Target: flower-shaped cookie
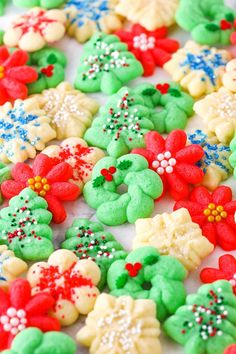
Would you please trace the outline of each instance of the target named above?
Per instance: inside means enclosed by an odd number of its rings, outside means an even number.
[[[0,164],[0,189],[1,187],[2,182],[11,178],[11,171],[9,166],[4,164],[1,161]],[[1,190],[0,191],[0,204],[1,204],[3,200],[2,201],[2,197]]]
[[[220,50],[213,47],[202,46],[192,41],[188,41],[183,48],[179,49],[176,53],[174,53],[171,60],[164,64],[164,69],[171,75],[173,80],[177,82],[194,97],[199,97],[203,95],[217,91],[222,84],[222,78],[226,64],[232,58],[229,52],[225,50]]]
[[[229,281],[233,288],[233,290],[236,296],[236,259],[233,255],[227,254],[225,254],[220,257],[218,261],[219,267],[219,269],[215,268],[211,268],[209,267],[202,269],[201,273],[200,274],[200,278],[203,283],[211,283],[217,280],[219,280],[224,279]]]
[[[93,167],[99,160],[105,156],[104,152],[100,149],[95,147],[89,147],[85,141],[80,138],[72,137],[65,140],[59,145],[51,145],[47,147],[43,151],[43,153],[52,158],[58,163],[65,162],[71,165],[73,172],[70,181],[76,184],[82,191],[83,185],[91,179]]]
[[[41,152],[34,160],[32,167],[25,163],[18,163],[12,167],[11,173],[13,180],[4,181],[1,186],[1,189],[3,196],[9,199],[17,195],[25,188],[29,187],[39,195],[45,199],[48,206],[48,210],[53,214],[53,221],[56,223],[60,223],[64,221],[67,215],[64,207],[62,203],[64,201],[74,201],[78,196],[81,190],[74,183],[68,182],[72,178],[73,172],[72,167],[66,162],[61,162],[49,157]]]
[[[27,53],[21,50],[17,50],[12,53],[5,47],[0,47],[0,105],[2,105],[8,101],[13,101],[18,98],[23,99],[27,97],[28,93],[28,89],[26,84],[33,82],[37,79],[38,75],[35,69],[27,65],[28,60],[29,58]]]
[[[57,135],[57,139],[61,140],[70,137],[83,137],[83,135],[86,130],[91,124],[93,117],[96,113],[99,107],[98,103],[93,99],[87,96],[81,92],[75,89],[67,82],[63,82],[55,88],[43,91],[41,95],[36,96],[40,106],[51,120],[51,125],[56,131]]]
[[[134,250],[127,256],[125,260],[118,260],[113,263],[112,264],[108,271],[107,282],[112,295],[117,296],[128,295],[136,299],[152,299],[156,304],[156,315],[159,320],[162,321],[168,316],[176,311],[178,307],[184,303],[185,299],[185,289],[183,283],[186,276],[187,272],[183,265],[175,258],[170,256],[161,256],[156,248],[150,246],[146,246]]]
[[[49,225],[53,215],[47,210],[47,204],[45,200],[39,196],[29,188],[25,188],[20,194],[9,201],[9,206],[0,210],[0,244],[6,244],[10,250],[14,251],[15,255],[20,258],[29,261],[41,260],[46,258],[53,252],[52,235],[52,231]]]
[[[8,287],[10,283],[18,277],[27,270],[28,267],[26,263],[20,259],[15,256],[14,252],[10,251],[7,246],[3,245],[0,245],[0,287],[3,288]]]
[[[121,18],[115,11],[115,6],[119,0],[98,0],[94,1],[88,0],[67,0],[65,7],[65,12],[67,15],[67,31],[69,35],[76,38],[78,42],[82,43],[86,41],[91,38],[93,34],[97,31],[102,31],[105,33],[109,34],[122,27],[122,22]]]
[[[13,106],[9,101],[0,107],[0,160],[6,163],[13,162],[13,163],[22,162],[30,158],[34,158],[37,150],[42,150],[45,148],[45,144],[56,137],[56,132],[49,126],[50,120],[45,114],[45,111],[39,108],[39,104],[35,98],[30,98],[25,100],[16,100]]]
[[[49,294],[41,293],[34,296],[31,295],[31,288],[29,282],[24,279],[17,279],[10,284],[9,293],[0,288],[0,342],[0,350],[10,348],[12,340],[20,332],[29,327],[35,327],[40,329],[45,332],[50,331],[60,331],[60,325],[58,320],[49,316],[49,312],[52,311],[55,301]]]
[[[28,270],[27,277],[31,285],[33,294],[44,292],[51,295],[56,301],[53,311],[51,312],[60,322],[64,326],[70,325],[76,321],[80,314],[87,314],[92,310],[99,292],[96,286],[99,282],[100,278],[100,269],[92,260],[78,260],[75,254],[68,250],[57,250],[49,257],[48,262],[42,262],[36,263]]]
[[[33,52],[43,48],[48,44],[52,43],[59,40],[64,36],[65,32],[65,28],[66,16],[62,10],[57,10],[55,9],[46,11],[40,8],[35,7],[23,15],[19,15],[11,24],[9,28],[5,31],[4,38],[4,44],[10,47],[14,47],[18,46],[20,49],[25,50],[29,52]]]
[[[224,87],[233,92],[236,92],[236,59],[233,59],[226,65],[225,72],[222,79]]]
[[[232,153],[229,158],[229,161],[231,165],[234,169],[234,176],[236,179],[236,134],[235,132],[235,136],[234,138],[231,142],[230,145],[230,149]]]
[[[186,304],[178,309],[174,315],[167,319],[164,324],[164,328],[168,335],[180,344],[185,346],[184,352],[187,354],[222,354],[225,348],[236,341],[236,333],[235,329],[236,323],[236,298],[232,291],[231,285],[227,282],[223,280],[211,284],[201,286],[196,294],[187,295]]]
[[[141,64],[128,49],[126,44],[121,42],[117,36],[107,34],[100,32],[94,34],[88,43],[84,47],[84,52],[81,57],[75,82],[75,87],[84,92],[98,92],[100,91],[109,95],[115,93],[126,83],[142,75],[143,73],[143,68]]]
[[[236,201],[232,199],[232,191],[230,187],[224,186],[220,186],[211,193],[203,186],[198,187],[194,188],[188,199],[189,200],[179,201],[175,204],[174,209],[184,208],[188,209],[193,221],[194,222],[198,223],[202,230],[203,235],[206,236],[211,243],[220,245],[223,249],[228,251],[236,249],[236,223],[234,219],[234,215],[236,208]]]
[[[97,299],[93,310],[87,317],[84,327],[78,332],[76,337],[79,343],[88,347],[91,354],[118,353],[131,353],[133,354],[143,353],[161,354],[161,349],[159,340],[160,332],[160,325],[158,321],[155,317],[156,313],[155,305],[153,301],[139,299],[135,300],[128,296],[123,296],[116,298],[110,295],[103,293]]]
[[[235,133],[236,129],[236,94],[223,87],[222,87],[216,92],[208,95],[199,101],[194,104],[194,109],[197,114],[202,118],[207,130],[211,135],[215,135],[220,142],[224,144],[229,144],[233,137]]]
[[[127,43],[129,49],[142,64],[144,71],[144,76],[149,76],[153,74],[156,66],[162,67],[165,63],[171,59],[172,53],[176,52],[179,48],[179,42],[176,40],[167,38],[168,29],[165,27],[163,27],[153,31],[148,31],[143,27],[138,24],[134,24],[130,31],[120,30],[115,33],[123,42]]]
[[[134,23],[138,23],[144,27],[148,30],[152,31],[163,26],[171,26],[175,21],[175,13],[177,9],[179,4],[179,0],[170,0],[167,2],[164,0],[128,0],[119,0],[116,8],[116,12],[121,15],[125,17],[130,21]]]
[[[145,246],[152,246],[158,249],[160,254],[172,256],[176,258],[184,265],[187,270],[191,271],[197,268],[201,263],[201,261],[213,251],[214,247],[202,234],[200,227],[195,223],[193,223],[189,213],[186,209],[182,208],[170,214],[166,213],[158,214],[152,218],[138,219],[135,224],[136,226],[136,235],[133,241],[133,249],[139,248]]]
[[[216,137],[211,137],[203,132],[202,130],[197,130],[192,133],[188,135],[188,139],[191,144],[195,144],[199,145],[203,148],[204,152],[204,157],[196,164],[204,171],[204,177],[201,184],[211,190],[213,190],[223,181],[229,178],[232,173],[232,168],[229,161],[230,151],[229,146],[223,144],[218,141]]]
[[[148,132],[145,136],[146,148],[137,148],[132,150],[132,153],[138,154],[144,156],[147,160],[150,168],[158,174],[162,180],[164,187],[164,192],[169,191],[171,195],[176,201],[187,197],[190,192],[190,185],[193,184],[201,183],[204,173],[199,167],[195,165],[204,155],[202,147],[193,144],[186,146],[187,139],[187,135],[184,131],[178,130],[174,130],[164,139],[158,132]]]
[[[27,7],[29,8],[37,6],[48,9],[52,9],[58,7],[63,4],[64,4],[65,0],[13,0],[14,5],[21,7]]]

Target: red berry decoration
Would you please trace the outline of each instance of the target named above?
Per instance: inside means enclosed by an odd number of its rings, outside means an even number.
[[[119,30],[115,33],[123,42],[127,43],[129,49],[142,64],[144,71],[144,76],[149,76],[153,74],[156,66],[162,67],[165,63],[171,59],[172,53],[176,52],[179,48],[179,43],[177,40],[166,38],[168,31],[167,27],[162,27],[154,31],[149,31],[140,25],[136,24],[132,26],[131,31]]]
[[[2,46],[0,49],[0,105],[2,105],[8,101],[13,101],[17,99],[23,99],[27,98],[28,94],[28,89],[26,84],[31,83],[37,80],[38,76],[36,70],[31,67],[26,65],[29,58],[27,53],[21,50],[17,50],[12,53],[11,54],[7,48]]]
[[[226,349],[224,352],[224,354],[236,354],[236,344],[233,344],[228,347]]]
[[[222,19],[220,23],[220,28],[223,30],[227,30],[232,28],[233,27],[232,23],[231,23],[228,21],[224,19]]]
[[[171,86],[167,83],[163,83],[165,84],[158,84],[156,85],[156,89],[160,91],[162,95],[163,94],[167,94],[170,87]]]
[[[129,272],[129,276],[132,277],[136,277],[141,269],[142,269],[142,264],[138,262],[134,264],[130,263],[128,263],[125,265],[125,269]]]
[[[116,167],[112,166],[110,167],[108,168],[110,169],[105,169],[105,168],[101,170],[101,175],[105,177],[105,180],[109,182],[113,180],[113,176],[112,176],[116,171]]]
[[[54,65],[49,65],[46,67],[41,69],[41,73],[48,77],[52,77],[54,73]]]
[[[193,221],[199,224],[202,230],[203,235],[208,238],[209,241],[215,245],[220,245],[224,250],[229,251],[236,249],[236,224],[234,219],[234,215],[236,210],[236,200],[232,201],[232,191],[230,187],[224,186],[220,186],[211,193],[203,186],[194,188],[187,201],[180,201],[175,204],[174,209],[184,208],[188,209]]]

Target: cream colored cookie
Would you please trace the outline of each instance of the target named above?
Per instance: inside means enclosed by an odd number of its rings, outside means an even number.
[[[116,12],[121,15],[125,17],[129,20],[134,23],[139,23],[148,30],[151,31],[163,26],[171,26],[175,21],[175,14],[179,4],[179,0],[125,0],[120,0],[116,8]]]
[[[55,309],[52,314],[54,316],[60,321],[61,325],[66,326],[70,325],[76,321],[80,314],[86,315],[93,309],[95,301],[99,293],[99,291],[96,286],[100,280],[101,273],[99,268],[96,263],[90,260],[78,260],[76,256],[72,251],[60,249],[51,254],[47,262],[43,262],[35,263],[29,270],[27,274],[27,278],[31,285],[33,294],[44,291],[51,294],[56,301]]]
[[[133,249],[145,246],[153,246],[157,248],[162,255],[167,255],[175,257],[184,265],[187,270],[191,271],[195,269],[200,265],[202,260],[213,251],[214,247],[202,234],[200,227],[192,221],[191,217],[187,209],[182,208],[169,214],[168,213],[158,214],[152,218],[138,219],[135,224],[136,228],[136,235],[133,241]]]
[[[0,287],[7,288],[11,282],[26,271],[28,267],[26,263],[22,260],[16,257],[14,253],[15,252],[9,251],[7,246],[3,245],[0,245]]]
[[[233,59],[227,64],[225,69],[226,71],[224,75],[223,74],[223,79],[222,79],[224,87],[228,89],[233,92],[236,92],[236,59]]]
[[[45,148],[45,144],[56,137],[55,130],[49,126],[50,120],[45,114],[45,110],[40,109],[38,102],[35,98],[31,98],[24,100],[16,100],[13,106],[9,101],[0,107],[0,160],[5,163],[14,162],[12,163],[23,162],[29,158],[34,158],[37,150],[41,151]]]
[[[41,49],[48,44],[55,42],[59,40],[64,36],[65,32],[66,17],[65,13],[61,10],[55,9],[49,10],[45,10],[36,7],[29,10],[26,14],[20,15],[11,23],[10,27],[6,30],[3,38],[4,44],[10,47],[18,47],[23,50],[30,52],[33,52]]]
[[[194,108],[195,112],[202,118],[207,130],[210,134],[215,135],[220,142],[224,144],[229,144],[233,137],[236,131],[236,95],[227,89],[223,87],[216,92],[206,96],[201,100],[195,103]]]
[[[104,0],[94,0],[96,1],[87,0],[79,1],[69,0],[65,6],[65,12],[67,16],[67,31],[69,35],[76,38],[78,42],[82,43],[86,41],[91,38],[93,34],[97,31],[101,31],[109,34],[117,30],[122,27],[122,17],[115,13],[115,7],[117,4],[118,0],[106,0],[106,6],[104,6]]]
[[[227,63],[231,58],[231,56],[229,52],[225,50],[220,50],[214,47],[202,46],[192,41],[188,41],[183,48],[179,49],[176,53],[173,54],[171,60],[164,65],[164,69],[171,75],[173,80],[177,82],[194,97],[199,97],[205,94],[211,93],[218,90],[221,85],[222,87],[222,77],[225,71],[225,67]]]
[[[37,98],[37,99],[41,108],[45,111],[48,117],[51,118],[51,125],[56,131],[57,135],[57,139],[61,140],[70,137],[82,137],[85,131],[91,124],[93,117],[97,112],[99,107],[98,103],[81,92],[75,89],[67,82],[62,82],[55,88],[44,90],[41,94],[33,96]]]
[[[65,162],[69,163],[72,167],[73,171],[73,177],[70,181],[78,185],[81,190],[85,183],[91,179],[92,171],[94,166],[99,160],[105,156],[104,152],[100,149],[95,147],[89,147],[87,143],[83,139],[75,137],[72,137],[65,140],[59,145],[52,145],[47,147],[43,151],[43,153],[58,160],[58,162]]]
[[[90,348],[89,350],[90,354],[142,354],[161,354],[161,349],[159,340],[160,332],[160,326],[159,322],[156,318],[156,304],[151,300],[145,300],[141,299],[135,300],[128,296],[122,296],[117,298],[104,293],[97,298],[93,311],[88,315],[84,327],[78,332],[76,337],[79,343]]]

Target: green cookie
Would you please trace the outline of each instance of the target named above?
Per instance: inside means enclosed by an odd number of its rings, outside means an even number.
[[[65,3],[65,0],[13,0],[14,5],[21,7],[31,8],[34,7],[41,7],[47,9],[51,9],[59,7]]]
[[[0,30],[0,45],[4,44],[3,43],[3,41],[4,31]]]
[[[0,15],[1,17],[4,13],[4,9],[7,3],[7,0],[0,0]]]
[[[231,142],[230,145],[230,149],[232,153],[229,158],[229,161],[231,165],[234,169],[234,176],[236,180],[236,134],[235,136]]]

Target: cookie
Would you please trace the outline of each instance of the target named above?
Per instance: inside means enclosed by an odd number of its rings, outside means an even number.
[[[125,353],[139,354],[140,353],[147,354],[145,353],[160,354],[161,348],[159,339],[160,333],[160,326],[159,321],[155,319],[156,309],[153,300],[146,300],[139,299],[135,300],[128,296],[123,296],[116,298],[110,295],[103,293],[97,298],[94,309],[88,316],[85,322],[85,326],[77,333],[76,338],[79,343],[89,348],[89,353],[94,354]]]
[[[235,24],[236,12],[231,8],[225,5],[225,0],[180,0],[180,5],[176,13],[176,21],[180,27],[191,33],[192,38],[198,43],[210,45],[219,44],[226,45],[230,44],[230,36],[235,30]]]
[[[224,352],[224,354],[236,354],[236,344],[233,344],[228,347],[226,349]]]
[[[218,281],[208,285],[201,286],[196,294],[187,295],[186,304],[178,309],[174,315],[167,319],[164,324],[164,328],[167,334],[175,341],[184,346],[184,352],[187,354],[197,354],[201,353],[208,354],[222,354],[228,345],[235,343],[236,337],[235,327],[236,323],[235,313],[236,309],[236,299],[232,291],[231,285],[225,281]]]
[[[233,290],[236,296],[236,259],[233,255],[227,254],[225,254],[220,257],[219,258],[218,262],[219,266],[219,269],[215,268],[211,268],[209,267],[202,269],[200,274],[200,278],[203,283],[211,283],[218,280],[224,279],[228,281],[232,286]]]
[[[109,34],[122,27],[122,19],[115,11],[115,6],[118,0],[96,0],[95,2],[90,0],[67,0],[65,7],[65,12],[67,16],[67,32],[70,36],[75,37],[78,42],[83,43],[90,39],[96,31],[101,31],[105,33]]]
[[[192,41],[188,41],[185,46],[172,55],[172,57],[163,67],[171,76],[174,81],[179,82],[182,87],[190,93],[193,97],[197,98],[203,95],[211,93],[218,90],[222,84],[222,78],[226,64],[232,58],[229,52],[225,50],[220,50],[214,47],[202,46]]]
[[[142,75],[143,73],[143,69],[141,64],[128,49],[126,44],[121,42],[117,36],[112,35],[108,35],[99,32],[94,34],[88,43],[84,46],[84,50],[81,57],[75,82],[75,88],[76,88],[84,92],[98,92],[100,91],[108,95],[116,93],[124,84]]]
[[[7,48],[2,46],[0,49],[0,106],[7,102],[16,100],[17,98],[21,99],[25,99],[28,95],[28,91],[27,84],[36,81],[38,77],[36,70],[32,66],[26,65],[28,61],[28,54],[21,50],[17,50],[11,53]]]
[[[230,145],[230,149],[232,153],[229,158],[229,162],[232,167],[233,167],[234,171],[234,176],[236,179],[236,133],[235,136],[233,140],[231,141]]]
[[[112,157],[105,157],[99,161],[95,166],[92,173],[92,180],[85,184],[83,192],[86,203],[92,208],[97,210],[96,213],[98,220],[107,225],[120,225],[126,222],[133,223],[139,218],[144,218],[150,216],[154,209],[154,199],[158,198],[162,193],[163,188],[160,177],[153,171],[148,168],[148,162],[144,157],[133,154],[128,154],[116,159]],[[118,187],[122,185],[124,188],[123,193]],[[124,186],[126,186],[126,191]]]
[[[36,328],[29,328],[24,330],[15,337],[12,343],[10,350],[6,350],[1,354],[19,354],[23,353],[32,354],[42,353],[49,354],[76,354],[76,345],[73,339],[67,335],[61,332],[52,331],[45,333]]]
[[[29,327],[35,327],[40,329],[45,332],[50,331],[60,331],[60,325],[58,320],[50,316],[48,312],[52,311],[55,302],[53,297],[45,293],[41,293],[34,296],[31,293],[31,288],[29,282],[24,279],[17,279],[11,283],[10,287],[8,292],[0,288],[0,339],[1,337],[0,346],[0,351],[11,347],[11,342],[17,334]],[[29,337],[25,344],[31,339]]]
[[[137,148],[132,150],[132,153],[140,155],[147,159],[149,166],[162,180],[164,188],[164,193],[168,191],[175,200],[180,200],[189,196],[191,184],[196,184],[201,183],[204,173],[196,164],[204,155],[202,147],[193,144],[186,146],[187,140],[187,134],[181,130],[174,130],[165,139],[157,132],[148,132],[145,137],[146,148]]]
[[[195,223],[193,223],[190,215],[187,209],[182,208],[169,214],[168,213],[158,214],[149,219],[138,219],[135,224],[136,228],[136,233],[134,238],[132,247],[134,249],[146,246],[153,246],[163,255],[173,256],[181,262],[188,271],[192,271],[197,268],[201,264],[202,260],[210,254],[214,250],[214,246],[202,234],[200,227]]]
[[[65,0],[13,0],[14,5],[16,6],[29,8],[33,7],[38,6],[42,8],[51,9],[58,7],[59,7],[64,4]]]
[[[37,155],[31,167],[25,163],[18,163],[14,165],[11,171],[12,179],[4,181],[1,186],[1,190],[4,197],[8,199],[18,195],[24,188],[29,188],[42,198],[44,198],[48,209],[52,214],[54,223],[61,223],[66,219],[67,214],[62,202],[67,201],[72,201],[76,199],[80,193],[80,189],[73,183],[69,181],[72,177],[73,173],[72,167],[66,162],[60,162],[42,153]]]
[[[66,16],[62,10],[52,9],[54,10],[44,10],[40,8],[35,7],[27,12],[28,13],[22,15],[18,15],[15,19],[6,30],[4,36],[4,44],[10,47],[17,47],[28,52],[33,52],[41,49],[47,45],[55,42],[60,40],[64,36],[65,32],[65,28]]]
[[[2,182],[11,178],[11,171],[9,167],[9,166],[6,165],[1,162],[0,163],[0,189],[1,187]],[[3,197],[2,199],[1,188],[0,191],[0,205],[2,202]]]
[[[132,25],[131,31],[122,30],[122,29],[115,32],[115,34],[119,37],[121,41],[126,43],[130,52],[132,52],[135,56],[141,63],[143,67],[144,71],[143,76],[149,76],[153,75],[156,66],[162,67],[165,63],[171,59],[172,53],[176,52],[179,48],[179,42],[173,39],[167,38],[168,31],[167,27],[162,27],[152,31],[147,30],[139,24]]]
[[[8,102],[1,106],[0,107],[0,160],[5,163],[14,162],[12,163],[23,162],[29,158],[33,158],[36,156],[36,152],[45,149],[45,144],[56,137],[56,132],[49,126],[50,120],[45,114],[45,110],[40,109],[38,102],[35,98],[29,98],[25,100],[16,100],[14,104]]]
[[[58,85],[65,79],[65,70],[67,63],[67,59],[65,54],[60,50],[56,48],[51,47],[47,47],[40,50],[30,55],[30,63],[37,69],[38,75],[38,80],[33,83],[28,85],[29,93],[32,94],[41,93],[43,90],[56,87]]]
[[[170,0],[167,2],[163,0],[128,0],[119,0],[116,8],[116,12],[121,15],[125,17],[130,21],[134,23],[138,23],[148,30],[152,31],[163,26],[171,26],[175,21],[175,13],[179,4],[179,0]]]
[[[236,201],[232,199],[232,191],[230,187],[220,185],[222,186],[217,187],[211,194],[204,186],[195,187],[187,200],[179,201],[175,204],[174,209],[184,208],[188,209],[193,221],[194,222],[198,223],[202,230],[203,235],[214,245],[218,245],[227,251],[236,250],[236,222],[234,219],[234,215],[236,208]]]
[[[185,300],[185,290],[183,282],[187,274],[187,272],[183,265],[175,258],[170,256],[161,256],[156,248],[151,246],[147,246],[136,249],[129,253],[125,260],[117,260],[109,267],[107,278],[108,286],[112,295],[117,296],[128,295],[136,299],[150,299],[154,301],[156,305],[156,315],[159,320],[162,321],[171,314],[173,314],[179,306],[183,305]]]
[[[10,251],[7,246],[3,245],[0,245],[0,288],[8,288],[9,284],[18,277],[26,271],[28,267],[26,263],[20,259],[15,256],[14,252]]]
[[[49,258],[47,262],[39,262],[31,266],[27,274],[27,278],[31,285],[33,294],[44,293],[49,294],[55,299],[55,305],[51,313],[55,317],[60,321],[61,325],[66,326],[70,325],[76,321],[80,314],[86,315],[92,310],[96,299],[99,294],[99,291],[96,286],[100,280],[100,269],[92,260],[78,260],[75,254],[68,250],[56,250]]]
[[[0,45],[4,44],[3,43],[4,30],[3,32],[0,28]]]
[[[48,257],[52,253],[54,248],[52,242],[52,230],[49,225],[53,215],[47,210],[47,204],[45,200],[39,196],[29,188],[25,188],[19,195],[9,200],[9,206],[0,210],[0,245],[7,245],[9,249],[14,252],[17,257],[27,261],[34,261],[44,259]]]
[[[222,87],[216,92],[208,95],[199,101],[194,104],[194,110],[202,119],[207,131],[211,135],[216,136],[216,137],[220,143],[228,145],[232,139],[236,130],[236,111],[235,107],[236,101],[236,95],[227,89]]]
[[[230,150],[229,146],[223,144],[218,141],[216,137],[211,137],[199,129],[188,135],[188,140],[191,144],[195,144],[199,145],[203,148],[204,152],[204,157],[196,164],[204,171],[204,176],[201,184],[206,187],[210,190],[214,190],[223,181],[228,179],[232,173],[232,168],[229,162]]]
[[[65,241],[61,245],[62,248],[68,249],[72,251],[80,259],[88,259],[94,261],[99,267],[101,271],[101,278],[98,286],[101,290],[106,284],[107,272],[111,264],[115,261],[119,259],[123,259],[127,256],[127,252],[125,251],[123,247],[115,238],[111,233],[104,230],[102,224],[95,222],[93,222],[88,219],[80,218],[76,218],[73,222],[71,226],[66,230]]]
[[[75,89],[67,82],[63,82],[55,88],[43,91],[41,95],[37,95],[36,97],[40,106],[51,120],[51,124],[57,135],[57,139],[60,140],[71,137],[83,137],[85,131],[91,124],[93,117],[98,110],[99,106],[95,100],[87,96],[81,92]]]
[[[236,66],[236,59],[233,59],[229,61],[229,62],[226,66],[224,75],[223,76],[222,80],[224,87],[231,91],[235,93],[236,91],[236,72],[235,74]]]

